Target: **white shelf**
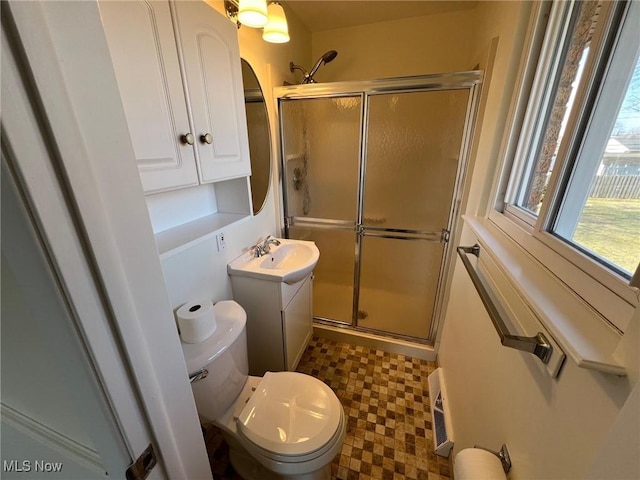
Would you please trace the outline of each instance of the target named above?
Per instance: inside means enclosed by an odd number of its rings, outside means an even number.
[[[225,227],[245,221],[252,217],[247,214],[219,213],[215,213],[158,233],[155,236],[156,243],[161,261],[165,259],[212,237]]]

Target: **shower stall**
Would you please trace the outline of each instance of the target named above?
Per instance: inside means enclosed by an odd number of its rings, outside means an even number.
[[[447,243],[454,228],[468,154],[482,71],[467,72],[383,80],[300,85],[276,88],[280,126],[282,179],[285,235],[289,238],[315,241],[321,253],[315,272],[313,306],[315,320],[362,331],[432,345],[441,313],[452,250]]]

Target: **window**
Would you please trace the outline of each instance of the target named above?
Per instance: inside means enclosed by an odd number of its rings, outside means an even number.
[[[607,287],[620,299],[636,305],[638,299],[627,283],[640,262],[640,37],[638,30],[640,19],[640,2],[614,2],[603,0],[585,0],[570,2],[555,2],[552,7],[530,88],[521,92],[520,101],[529,100],[522,121],[510,136],[517,145],[497,199],[501,199],[491,217],[502,214],[501,224],[506,226],[505,217],[527,235],[520,235],[520,243],[536,257],[548,250],[570,261],[581,275],[586,274]],[[547,253],[542,261],[557,276],[568,276],[567,272],[556,272]],[[603,315],[620,328],[612,314],[599,309]]]

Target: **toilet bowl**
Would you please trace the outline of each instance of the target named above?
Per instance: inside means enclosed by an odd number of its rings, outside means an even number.
[[[202,343],[182,345],[190,377],[206,369],[192,385],[197,410],[203,423],[212,423],[221,429],[230,449],[230,460],[237,473],[245,479],[284,479],[317,480],[330,478],[330,463],[341,450],[346,430],[344,411],[334,392],[326,385],[314,377],[294,372],[268,372],[262,377],[248,376],[245,311],[235,301],[222,301],[214,306],[218,326],[213,335]]]

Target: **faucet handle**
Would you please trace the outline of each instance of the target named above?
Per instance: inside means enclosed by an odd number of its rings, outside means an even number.
[[[263,247],[259,244],[255,245],[250,248],[251,253],[253,253],[254,254],[257,259],[265,254]]]
[[[281,242],[275,238],[274,238],[270,235],[268,235],[262,243],[261,247],[263,254],[271,253],[270,252],[270,245],[272,244],[278,246],[282,243]]]

